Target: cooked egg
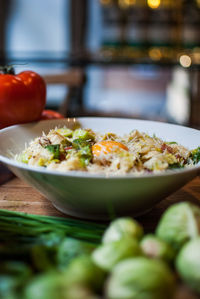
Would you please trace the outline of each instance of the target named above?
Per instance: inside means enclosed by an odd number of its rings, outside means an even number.
[[[123,144],[119,142],[113,141],[100,141],[92,146],[92,151],[93,155],[98,157],[99,155],[103,153],[103,154],[107,154],[114,151],[118,149],[122,149],[128,151],[128,148]]]

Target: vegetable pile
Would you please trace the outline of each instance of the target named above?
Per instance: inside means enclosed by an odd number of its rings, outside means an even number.
[[[135,220],[129,217],[119,218],[111,222],[107,229],[104,225],[84,221],[54,217],[40,216],[0,210],[0,298],[5,299],[87,299],[96,299],[100,298],[115,299],[165,299],[173,298],[175,291],[175,285],[178,277],[184,281],[191,289],[200,294],[200,208],[196,205],[185,202],[176,204],[167,209],[161,218],[154,234],[145,235],[142,226]]]

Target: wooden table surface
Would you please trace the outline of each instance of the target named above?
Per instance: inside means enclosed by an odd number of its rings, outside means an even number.
[[[67,216],[56,210],[48,200],[37,191],[32,188],[18,178],[14,177],[14,178],[0,185],[0,209],[6,209],[16,211],[20,211],[35,214],[58,216],[67,217]],[[167,207],[176,202],[189,201],[196,204],[200,206],[200,177],[197,177],[189,183],[172,195],[163,200],[162,202],[157,205],[148,213],[142,216],[138,217],[138,221],[143,224],[144,228],[146,232],[153,231],[156,226],[161,215]],[[200,298],[190,292],[186,286],[180,286],[177,291],[176,299],[195,299]]]
[[[0,184],[0,209],[6,209],[16,211],[20,211],[35,214],[49,215],[56,216],[61,216],[66,217],[66,216],[54,208],[52,204],[42,195],[36,190],[31,187],[18,178],[15,177],[4,184]],[[189,201],[196,204],[200,206],[200,177],[197,177],[189,183],[175,193],[163,200],[157,205],[148,213],[137,218],[143,224],[146,231],[152,231],[155,227],[160,217],[164,211],[167,207],[174,203],[185,201]]]

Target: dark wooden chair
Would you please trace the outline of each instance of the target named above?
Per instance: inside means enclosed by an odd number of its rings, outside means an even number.
[[[71,108],[73,106],[74,94],[76,90],[82,89],[83,86],[85,82],[85,76],[84,71],[80,68],[72,68],[68,70],[61,73],[53,74],[49,74],[43,75],[43,77],[47,85],[54,85],[61,84],[66,85],[67,88],[68,86],[68,92],[66,96],[58,110],[61,113],[65,116],[72,116],[73,112]],[[79,106],[79,110],[83,109]]]

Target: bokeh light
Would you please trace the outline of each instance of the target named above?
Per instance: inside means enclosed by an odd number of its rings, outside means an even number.
[[[136,0],[118,0],[118,3],[121,8],[129,8],[129,7],[134,5],[135,3],[136,5]]]
[[[125,4],[128,6],[134,5],[136,2],[136,0],[124,0]]]
[[[192,61],[190,56],[186,55],[181,55],[179,60],[182,67],[187,68],[191,66]]]
[[[159,48],[151,48],[149,51],[149,55],[152,60],[157,61],[161,59],[162,58],[162,54]]]
[[[161,3],[161,1],[159,0],[147,0],[147,3],[150,8],[155,9],[159,7]]]
[[[100,0],[101,4],[106,5],[112,4],[110,3],[113,1],[110,0]]]

